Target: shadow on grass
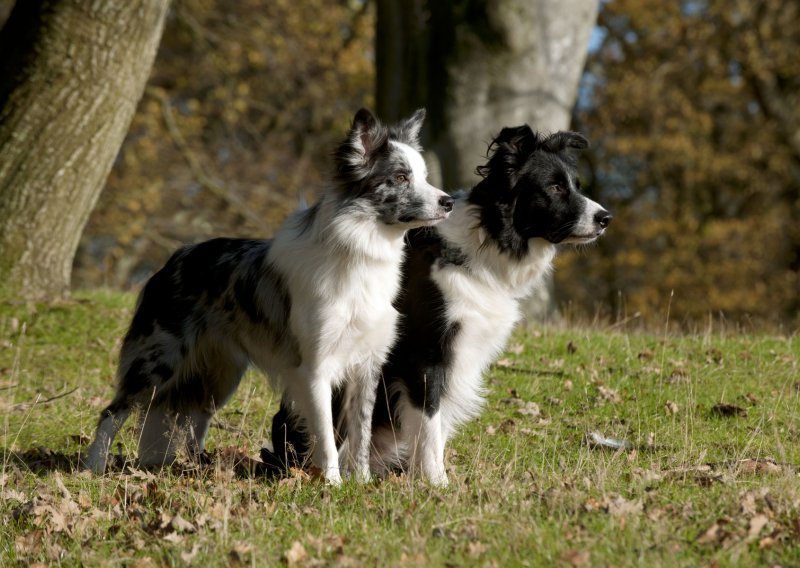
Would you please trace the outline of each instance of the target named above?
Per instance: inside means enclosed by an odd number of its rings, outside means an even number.
[[[137,471],[167,472],[173,475],[196,476],[200,477],[217,472],[221,469],[232,471],[235,476],[241,478],[265,478],[269,480],[279,480],[286,477],[290,477],[295,474],[282,465],[277,459],[265,462],[248,456],[243,449],[235,447],[228,447],[209,452],[205,452],[193,460],[181,461],[165,466],[140,467],[135,458],[117,454],[108,455],[107,473],[133,473]],[[57,451],[44,447],[36,447],[20,451],[11,451],[6,448],[0,448],[0,458],[4,467],[15,466],[40,476],[55,472],[76,474],[86,470],[84,461],[86,452],[82,449],[71,453]]]

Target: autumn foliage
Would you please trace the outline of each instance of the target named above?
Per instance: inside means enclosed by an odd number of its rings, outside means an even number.
[[[721,315],[730,321],[780,322],[797,325],[800,285],[800,80],[800,26],[800,7],[796,2],[773,0],[758,2],[642,2],[638,0],[619,0],[605,4],[599,19],[599,47],[591,54],[576,115],[577,128],[586,132],[593,141],[587,182],[593,195],[614,210],[616,220],[600,248],[580,257],[568,257],[558,276],[562,295],[586,309],[597,309],[624,318],[639,312],[649,322],[664,321],[668,307],[675,321],[693,323]]]
[[[74,286],[108,285],[125,288],[137,285],[161,266],[169,254],[182,244],[219,236],[270,237],[285,216],[303,200],[313,201],[330,169],[329,153],[347,127],[356,108],[371,103],[373,80],[372,55],[373,15],[369,6],[332,0],[244,0],[230,3],[222,0],[176,0],[150,82],[127,139],[84,236],[75,266]]]
[[[561,255],[556,288],[563,312],[601,316],[612,321],[629,318],[661,326],[669,313],[670,321],[691,326],[713,319],[797,326],[800,307],[800,88],[800,6],[791,0],[644,2],[640,0],[618,0],[603,3],[572,127],[586,133],[594,144],[586,159],[585,186],[589,195],[614,211],[615,219],[606,237],[589,252]],[[299,201],[314,199],[330,169],[329,153],[357,107],[373,104],[375,13],[373,2],[331,0],[175,0],[148,90],[82,241],[74,270],[73,287],[104,285],[120,288],[138,287],[179,245],[216,236],[270,236]]]

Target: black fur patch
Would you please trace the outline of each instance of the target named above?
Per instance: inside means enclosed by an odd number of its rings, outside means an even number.
[[[133,357],[120,378],[120,391],[130,396],[163,384],[177,373],[184,373],[209,359],[210,355],[196,354],[198,362],[190,364],[186,359],[198,346],[201,338],[209,331],[227,333],[219,329],[221,325],[233,326],[225,339],[235,338],[240,313],[270,339],[274,346],[282,346],[299,364],[299,346],[288,330],[291,300],[281,275],[266,261],[270,240],[215,239],[180,249],[167,262],[163,268],[150,279],[142,291],[132,323],[123,343],[121,360]],[[206,369],[209,374],[225,372],[231,380],[237,381],[244,369],[239,356],[215,351],[213,356],[217,369]],[[173,368],[169,360],[184,361],[181,368]],[[157,327],[163,335],[154,339]],[[182,375],[181,383],[185,384],[188,378]],[[204,385],[203,381],[196,379],[196,385]],[[209,393],[197,393],[201,398]]]
[[[411,401],[429,415],[435,414],[438,410],[442,393],[446,387],[447,378],[446,371],[452,357],[452,346],[459,329],[459,324],[446,321],[444,300],[441,291],[431,278],[431,269],[434,264],[443,260],[444,242],[435,230],[422,229],[411,232],[402,273],[401,292],[394,305],[400,314],[399,337],[383,369],[383,376],[388,386],[397,379],[404,383]],[[385,393],[379,392],[377,406],[385,406]],[[381,412],[390,410],[382,407]]]

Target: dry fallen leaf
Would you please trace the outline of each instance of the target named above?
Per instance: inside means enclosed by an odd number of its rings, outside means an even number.
[[[184,519],[180,514],[177,514],[171,519],[170,524],[171,528],[178,532],[196,532],[196,527],[192,523]]]
[[[756,499],[756,495],[752,491],[748,491],[743,497],[740,504],[742,514],[747,517],[751,517],[755,515],[757,511]]]
[[[782,467],[772,460],[763,458],[758,458],[756,459],[742,459],[737,462],[737,468],[739,472],[749,474],[764,473],[769,474],[782,472]]]
[[[682,369],[674,369],[667,379],[668,382],[674,384],[690,382],[690,378],[688,372]]]
[[[760,540],[758,545],[759,549],[763,549],[771,547],[775,545],[777,541],[772,537],[769,536],[765,537]]]
[[[654,358],[655,354],[652,350],[648,349],[644,349],[638,354],[638,358],[641,360],[648,360]]]
[[[27,499],[26,495],[20,491],[12,489],[8,489],[0,492],[0,497],[3,501],[12,500],[18,501],[20,503],[24,503]]]
[[[610,515],[614,516],[637,515],[642,513],[643,509],[643,504],[642,500],[628,500],[621,496],[617,495],[606,499],[605,507]]]
[[[763,514],[759,514],[750,519],[748,534],[749,537],[757,537],[765,526],[768,524],[769,520],[767,516]]]
[[[537,417],[541,414],[540,407],[534,402],[525,402],[525,405],[517,410],[518,414],[526,416]]]
[[[200,545],[196,542],[192,547],[191,551],[187,551],[181,552],[181,558],[184,563],[191,563],[198,554],[200,549]]]
[[[584,550],[580,551],[576,550],[569,550],[564,553],[563,558],[564,562],[573,567],[578,568],[589,565],[591,557],[589,552]]]
[[[724,532],[719,524],[720,523],[715,523],[705,531],[697,540],[698,544],[711,544],[716,543],[720,541],[724,538]]]
[[[308,560],[308,554],[302,544],[298,541],[294,541],[289,549],[284,554],[284,559],[289,566],[298,566],[304,563]]]
[[[475,558],[479,557],[484,554],[487,550],[487,546],[479,541],[469,542],[467,545],[467,551],[470,557]]]
[[[243,541],[238,541],[234,543],[229,555],[234,562],[244,563],[248,563],[248,559],[253,549],[252,545]]]
[[[53,476],[55,482],[57,487],[61,493],[63,498],[66,499],[71,500],[72,496],[70,492],[63,483],[63,479],[60,472],[56,471]]]
[[[602,398],[606,401],[610,402],[614,404],[622,402],[622,400],[618,392],[603,385],[599,385],[598,390]]]
[[[174,544],[178,544],[183,541],[184,537],[175,532],[170,532],[161,537],[166,541]]]

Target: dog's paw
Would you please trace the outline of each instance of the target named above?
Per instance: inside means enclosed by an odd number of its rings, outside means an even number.
[[[102,458],[98,458],[94,459],[90,458],[84,462],[84,469],[88,470],[97,475],[102,475],[105,473],[107,464],[106,463],[106,459]]]
[[[342,483],[342,479],[339,467],[331,467],[324,470],[324,477],[326,485],[335,486],[340,486]]]
[[[89,448],[83,466],[88,470],[98,475],[102,475],[105,473],[107,465],[107,453],[103,447],[95,440]]]
[[[443,488],[449,486],[449,480],[445,470],[443,468],[439,470],[439,469],[431,471],[423,472],[425,477],[427,478],[430,484],[435,486]]]
[[[356,481],[363,484],[368,483],[372,480],[372,474],[369,466],[364,467],[360,467],[355,470],[353,476]]]

